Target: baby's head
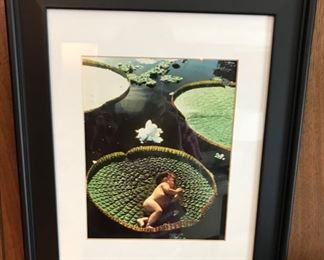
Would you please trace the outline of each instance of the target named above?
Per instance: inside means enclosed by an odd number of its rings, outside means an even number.
[[[175,186],[175,180],[176,176],[175,175],[172,171],[168,170],[158,174],[156,178],[156,184],[158,185],[163,182],[167,182],[170,186],[171,188]]]

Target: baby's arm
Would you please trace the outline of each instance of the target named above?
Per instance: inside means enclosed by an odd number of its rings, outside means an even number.
[[[162,182],[161,187],[166,194],[172,195],[176,195],[183,191],[183,189],[181,188],[174,189],[170,188],[169,184],[167,183],[163,183]]]

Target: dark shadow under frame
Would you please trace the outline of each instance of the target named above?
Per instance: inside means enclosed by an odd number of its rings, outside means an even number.
[[[48,52],[46,12],[47,8],[74,9],[183,12],[264,15],[273,15],[275,19],[271,72],[264,143],[254,254],[254,259],[261,260],[285,259],[287,255],[291,209],[297,164],[308,67],[312,33],[316,6],[316,0],[250,0],[240,1],[230,0],[200,1],[162,0],[154,1],[146,0],[132,1],[78,0],[74,1],[54,0],[31,0],[27,1],[7,0],[6,4],[14,100],[17,145],[19,165],[21,194],[22,200],[26,259],[59,259],[56,210],[54,164],[53,152]]]

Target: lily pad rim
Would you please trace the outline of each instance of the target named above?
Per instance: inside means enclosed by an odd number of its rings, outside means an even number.
[[[189,161],[192,162],[200,167],[207,173],[209,177],[212,182],[212,186],[217,196],[217,187],[214,175],[197,159],[193,156],[183,151],[176,149],[163,146],[153,145],[149,145],[147,146],[139,146],[133,147],[126,152],[120,151],[113,152],[105,155],[99,158],[89,169],[86,174],[87,182],[88,184],[90,175],[95,169],[100,168],[105,163],[114,159],[124,157],[126,158],[128,154],[133,155],[131,154],[146,152],[159,152],[167,154],[173,154],[181,157],[184,158]]]

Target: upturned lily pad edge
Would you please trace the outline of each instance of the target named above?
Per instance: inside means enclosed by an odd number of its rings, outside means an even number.
[[[136,225],[130,224],[125,221],[123,221],[114,216],[110,214],[95,203],[90,195],[88,188],[88,183],[98,170],[109,163],[109,161],[116,160],[124,160],[128,155],[132,155],[136,153],[143,152],[157,152],[168,153],[179,156],[187,160],[188,163],[193,164],[197,166],[207,173],[209,178],[208,181],[213,189],[214,193],[210,198],[204,207],[200,209],[201,211],[201,218],[203,218],[206,214],[213,203],[218,193],[216,182],[213,174],[198,160],[194,157],[182,151],[171,148],[159,146],[140,146],[132,148],[127,152],[114,152],[103,156],[96,161],[90,168],[87,173],[87,196],[97,209],[109,218],[114,221],[125,227],[135,231],[148,233],[152,233],[170,231],[177,229],[190,227],[198,223],[200,221],[188,220],[181,220],[177,222],[173,223],[165,223],[159,226],[151,228],[140,227]]]

